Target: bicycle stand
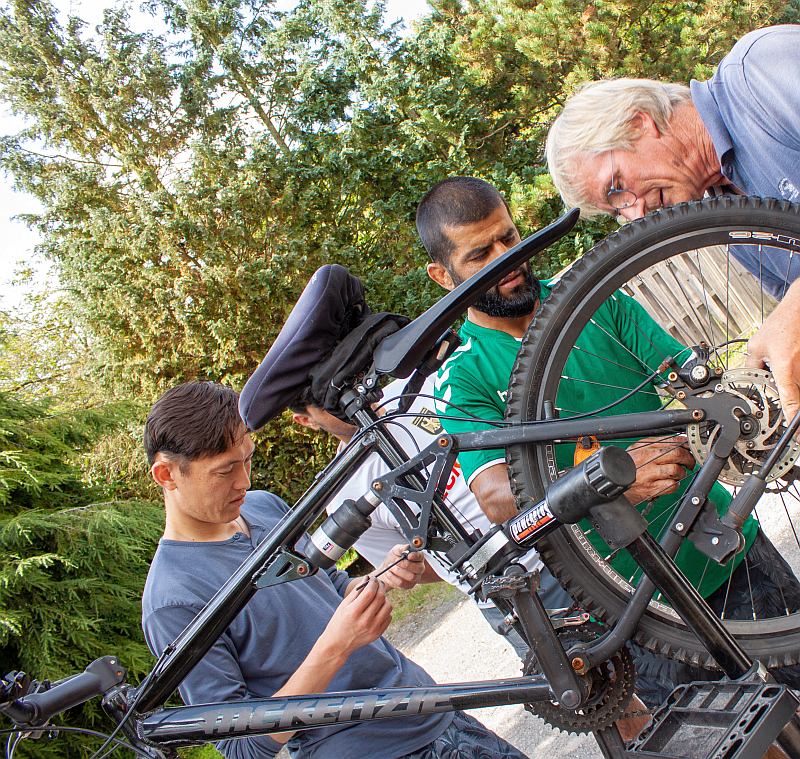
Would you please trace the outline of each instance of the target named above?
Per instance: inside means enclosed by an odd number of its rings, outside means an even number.
[[[632,759],[760,759],[781,733],[800,705],[800,699],[786,686],[765,682],[749,673],[738,680],[706,681],[690,683],[678,687],[654,713],[652,722],[635,741],[628,744],[625,756]]]

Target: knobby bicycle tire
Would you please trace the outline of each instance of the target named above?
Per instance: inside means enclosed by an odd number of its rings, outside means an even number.
[[[674,332],[683,329],[678,316],[695,309],[689,332],[702,328],[705,320],[719,345],[723,330],[731,326],[733,301],[750,297],[751,324],[742,325],[743,317],[738,313],[735,333],[744,341],[769,311],[770,303],[755,278],[732,263],[734,251],[750,246],[760,255],[782,256],[793,267],[800,256],[800,206],[782,201],[729,196],[668,207],[627,225],[595,246],[566,272],[543,303],[523,342],[510,380],[506,419],[519,421],[544,418],[546,401],[555,403],[558,390],[571,379],[563,370],[576,339],[598,307],[623,287],[644,297],[646,309]],[[621,577],[588,542],[583,529],[577,525],[561,527],[538,545],[545,564],[575,598],[600,619],[611,623],[620,617],[631,591],[630,578]],[[750,653],[772,667],[800,662],[800,610],[750,621],[726,620],[726,625]],[[652,650],[704,666],[714,666],[710,656],[671,608],[656,596],[641,620],[635,639]],[[509,447],[507,457],[512,487],[520,503],[541,500],[549,483],[558,475],[553,445],[545,443]],[[779,493],[786,516],[792,519],[786,500],[800,515],[800,490],[792,484]],[[792,524],[789,548],[796,575],[800,566],[800,525]],[[716,279],[727,279],[726,292],[710,291],[712,252]],[[675,303],[661,304],[652,291],[669,292],[671,278]],[[690,298],[686,291],[702,280],[703,295]],[[735,361],[736,342],[723,361]]]

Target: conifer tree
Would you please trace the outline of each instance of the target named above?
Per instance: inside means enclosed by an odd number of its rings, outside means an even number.
[[[140,600],[146,570],[163,526],[163,509],[156,504],[143,501],[104,501],[105,488],[87,483],[80,468],[81,457],[98,437],[119,423],[123,410],[116,407],[71,412],[57,411],[48,400],[22,400],[0,390],[0,671],[24,670],[37,678],[54,680],[79,671],[99,655],[114,654],[128,667],[135,682],[152,662],[142,638]],[[61,738],[55,743],[21,744],[18,755],[63,757],[82,755],[79,747],[93,745],[74,738]],[[88,726],[107,726],[96,703],[85,706],[83,716],[73,720]]]

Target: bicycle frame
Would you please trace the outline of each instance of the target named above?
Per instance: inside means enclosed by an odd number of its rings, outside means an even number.
[[[367,721],[377,719],[427,715],[454,710],[542,701],[552,698],[549,683],[543,675],[464,684],[440,685],[413,688],[373,689],[280,698],[259,699],[163,709],[137,721],[137,734],[149,743],[169,747],[187,744],[308,729],[327,725]]]
[[[139,711],[146,712],[165,702],[192,668],[204,655],[257,590],[259,581],[267,570],[275,553],[287,545],[293,545],[323,511],[327,502],[351,471],[357,468],[374,450],[394,465],[399,446],[388,444],[389,433],[379,436],[368,432],[332,461],[295,505],[276,530],[263,541],[223,586],[173,644],[168,660],[162,667],[155,670],[152,683],[143,689],[139,697]],[[584,434],[604,435],[630,433],[640,434],[653,429],[664,430],[665,412],[654,412],[598,418],[593,427],[588,421],[555,420],[530,425],[470,433],[452,436],[458,449],[469,450],[497,447],[499,440],[505,445],[546,441],[561,437],[575,436],[577,424]],[[670,424],[676,427],[684,426],[692,420],[692,411],[668,412]],[[458,522],[452,514],[449,521]]]
[[[425,714],[487,706],[553,700],[554,692],[564,707],[579,707],[582,697],[577,687],[571,704],[563,697],[578,678],[536,594],[519,614],[524,634],[536,647],[545,675],[413,688],[376,689],[166,708],[162,706],[259,588],[285,581],[301,581],[315,569],[291,549],[319,515],[349,475],[376,452],[394,472],[401,470],[410,459],[369,407],[369,393],[361,387],[354,390],[361,397],[353,418],[362,430],[348,447],[323,470],[285,518],[266,537],[166,651],[139,690],[119,685],[106,692],[106,707],[119,718],[132,706],[127,734],[154,750],[192,743],[307,729],[324,725]],[[626,641],[645,609],[654,587],[658,587],[731,678],[742,676],[753,663],[670,559],[688,528],[679,532],[675,527],[687,501],[715,481],[713,456],[699,471],[660,546],[644,531],[626,545],[644,572],[629,608],[618,624],[602,638],[579,647],[587,668],[608,658]],[[690,423],[731,415],[715,401],[689,397],[685,408],[609,416],[545,420],[437,438],[441,448],[453,453],[534,443],[548,443],[588,435],[601,439],[685,429]],[[567,233],[578,217],[574,212],[519,244],[440,301],[424,315],[384,341],[374,355],[377,372],[405,378],[422,360],[438,335],[484,291],[538,250]],[[538,504],[517,515],[502,528],[508,536],[511,521],[529,519],[534,528],[514,538],[520,549],[532,549],[546,532],[587,515],[588,511],[562,523],[553,517],[540,524],[532,515]],[[481,542],[468,534],[438,494],[431,494],[430,511],[439,527],[462,541]],[[405,480],[420,491],[425,491],[424,476],[418,471],[404,471]],[[638,513],[628,506],[630,535],[636,534]],[[800,757],[800,742],[784,741]],[[516,567],[512,558],[493,572]],[[566,673],[553,676],[567,662]]]
[[[154,670],[152,679],[137,696],[136,715],[136,734],[152,745],[170,747],[185,744],[306,729],[331,724],[428,714],[459,709],[552,700],[551,682],[544,675],[462,684],[318,694],[157,709],[172,693],[186,675],[266,579],[273,582],[288,565],[280,559],[319,515],[348,474],[375,451],[391,464],[398,458],[398,446],[388,431],[376,426],[354,440],[320,475],[287,516],[258,547],[174,643],[166,661]],[[499,441],[507,445],[574,437],[576,433],[598,435],[641,434],[667,426],[680,429],[697,417],[691,409],[668,412],[658,411],[582,420],[548,420],[544,422],[439,438],[467,450],[496,446]],[[659,586],[732,678],[741,676],[752,666],[751,661],[695,592],[677,592],[687,581],[664,551],[645,538],[637,549],[637,558],[647,577],[654,575]],[[560,523],[552,521],[519,542],[526,551]],[[287,579],[300,582],[313,568],[294,563]],[[445,504],[438,503],[433,510],[456,521]],[[587,646],[586,655],[602,645],[603,638]],[[378,420],[368,412],[362,412],[364,423]],[[524,519],[526,511],[509,521]]]

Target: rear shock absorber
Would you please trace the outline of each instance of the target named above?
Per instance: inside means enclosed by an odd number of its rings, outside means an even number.
[[[315,566],[323,570],[333,567],[340,557],[350,548],[372,524],[370,516],[380,503],[380,499],[370,491],[356,501],[347,499],[328,517],[312,535],[304,551],[307,559]]]

